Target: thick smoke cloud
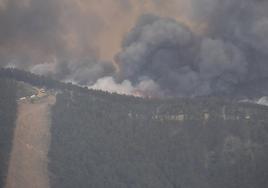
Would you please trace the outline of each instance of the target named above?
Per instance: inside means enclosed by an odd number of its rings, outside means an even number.
[[[115,69],[111,62],[100,60],[98,52],[93,42],[98,32],[102,30],[103,24],[99,17],[92,13],[84,13],[79,5],[78,1],[64,0],[10,0],[6,1],[1,1],[0,12],[0,23],[1,27],[0,36],[0,66],[11,66],[28,70],[38,74],[43,74],[52,76],[64,80],[69,80],[81,84],[92,84],[99,78],[103,76],[112,75]]]
[[[198,80],[198,75],[193,70],[195,62],[193,56],[196,56],[194,47],[195,47],[196,40],[192,32],[185,26],[176,22],[175,20],[167,18],[162,18],[152,15],[144,15],[139,20],[137,24],[133,29],[126,37],[122,45],[123,49],[124,50],[117,55],[116,60],[119,64],[120,70],[120,75],[121,79],[128,79],[135,83],[137,83],[145,77],[152,79],[162,87],[160,88],[166,92],[177,93],[183,95],[192,92],[194,86]]]
[[[201,32],[197,32],[185,24],[174,19],[149,15],[142,16],[136,25],[125,38],[122,45],[122,51],[116,56],[116,60],[120,68],[120,74],[119,79],[127,79],[134,83],[138,83],[141,78],[145,77],[150,79],[160,86],[160,91],[166,95],[179,96],[192,96],[218,94],[232,94],[249,86],[253,80],[262,80],[267,79],[268,71],[268,47],[268,11],[267,13],[268,3],[264,1],[240,0],[233,1],[229,0],[225,1],[215,0],[192,0],[192,12],[191,19],[195,22],[199,22],[205,24],[205,29]],[[267,84],[258,87],[267,92]]]
[[[1,65],[6,64],[13,64],[22,67],[28,66],[34,58],[38,59],[42,56],[46,56],[51,52],[55,51],[57,47],[60,43],[58,36],[58,32],[56,26],[59,20],[54,19],[58,17],[56,9],[59,5],[56,3],[50,3],[54,1],[47,0],[47,2],[39,0],[31,2],[24,0],[21,1],[17,0],[10,0],[8,1],[1,1],[0,18],[1,32],[0,30],[1,58]],[[30,53],[35,53],[35,58],[33,54],[30,58]],[[28,51],[32,50],[32,52]]]
[[[206,22],[207,28],[206,35],[212,38],[219,38],[224,41],[231,42],[233,43],[243,51],[247,59],[250,64],[250,69],[254,69],[249,76],[256,77],[263,76],[267,75],[268,67],[267,63],[268,53],[268,36],[267,32],[268,28],[268,2],[261,0],[237,0],[233,1],[229,0],[222,1],[218,0],[192,0],[193,10],[194,15],[192,16],[197,20]]]
[[[13,66],[31,71],[38,74],[47,75],[66,81],[70,81],[96,89],[117,90],[122,93],[152,96],[193,96],[221,94],[247,93],[253,85],[263,89],[262,94],[268,91],[268,87],[265,80],[268,74],[268,2],[261,0],[170,0],[109,0],[105,1],[89,0],[0,0],[0,66]],[[253,92],[260,92],[259,88]]]
[[[92,0],[0,0],[0,23],[1,27],[0,36],[0,67],[15,67],[31,71],[35,73],[49,75],[60,79],[73,81],[80,84],[92,84],[95,80],[104,76],[109,76],[113,75],[115,68],[112,63],[114,54],[119,51],[123,33],[127,32],[141,13],[149,11],[157,13],[164,6],[169,3],[158,2],[151,0],[140,1],[132,0],[108,0],[106,1]]]
[[[164,18],[151,15],[145,15],[140,18],[137,24],[133,29],[126,37],[122,44],[123,50],[117,55],[116,60],[120,68],[120,79],[127,79],[136,84],[145,77],[150,79],[160,86],[160,91],[166,95],[183,96],[188,96],[207,95],[213,92],[228,91],[232,87],[242,81],[247,73],[247,62],[242,51],[232,43],[224,41],[220,39],[213,39],[205,37],[197,37],[187,26],[169,18]]]

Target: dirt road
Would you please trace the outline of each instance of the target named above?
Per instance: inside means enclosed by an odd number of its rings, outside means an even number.
[[[47,156],[50,143],[50,110],[51,106],[55,103],[55,96],[49,96],[32,103],[28,102],[30,101],[19,102],[18,114],[14,136],[13,144],[6,183],[6,188],[49,188],[49,181],[47,165],[48,164],[48,160]]]

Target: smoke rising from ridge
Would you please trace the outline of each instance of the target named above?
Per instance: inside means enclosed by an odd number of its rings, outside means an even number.
[[[198,96],[216,94],[230,94],[241,90],[246,91],[253,81],[266,79],[268,72],[268,2],[260,0],[228,0],[224,1],[214,0],[103,0],[0,0],[0,7],[0,66],[13,66],[31,71],[38,74],[48,75],[58,79],[71,81],[94,88],[123,91],[122,93],[132,94],[138,92],[151,96]],[[268,85],[259,86],[267,92]]]
[[[213,39],[205,37],[197,37],[187,26],[169,18],[164,18],[152,15],[143,15],[134,28],[126,37],[122,45],[123,49],[116,58],[120,68],[120,78],[130,80],[135,83],[144,77],[150,78],[158,84],[163,92],[167,95],[178,96],[188,96],[207,95],[214,92],[226,91],[230,89],[236,84],[243,80],[247,72],[247,62],[242,51],[232,43],[223,41],[220,39]]]

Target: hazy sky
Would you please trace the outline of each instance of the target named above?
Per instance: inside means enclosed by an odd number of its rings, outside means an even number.
[[[169,16],[182,21],[190,25],[192,24],[187,17],[190,10],[189,1],[181,0],[87,0],[0,0],[0,22],[2,26],[0,49],[3,54],[14,53],[28,58],[32,58],[36,61],[45,61],[53,56],[67,51],[77,55],[88,53],[93,50],[100,55],[101,59],[112,60],[115,53],[119,51],[123,37],[134,25],[139,16],[145,13],[152,13],[163,16]],[[16,61],[11,57],[7,57],[8,61]]]
[[[95,83],[102,88],[102,83],[113,83],[116,89],[124,83],[134,90],[136,88],[163,95],[191,96],[204,95],[220,92],[231,92],[236,89],[255,80],[263,80],[268,74],[268,2],[263,0],[140,0],[0,0],[0,65],[22,68],[40,74],[50,75],[62,80],[69,80],[82,84],[91,86]]]

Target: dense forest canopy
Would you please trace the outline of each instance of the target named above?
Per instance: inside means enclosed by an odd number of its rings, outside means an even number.
[[[123,187],[172,187],[188,188],[197,187],[238,188],[263,187],[267,186],[268,167],[266,162],[268,147],[268,108],[252,105],[235,103],[218,99],[209,99],[177,100],[162,102],[142,101],[127,101],[117,100],[109,96],[89,96],[83,93],[65,92],[57,96],[57,102],[53,109],[52,130],[52,141],[49,156],[51,160],[49,167],[51,174],[51,188],[86,187],[114,188]],[[172,116],[183,114],[183,119],[177,119]]]
[[[17,85],[15,81],[0,78],[0,187],[4,186],[5,179],[7,175],[7,171],[10,154],[12,146],[13,132],[14,131],[17,112],[17,107],[16,98],[17,88],[16,90]]]
[[[52,117],[51,142],[49,153],[49,159],[50,183],[52,188],[85,187],[107,188],[132,187],[163,187],[172,188],[176,187],[183,188],[202,187],[207,188],[217,187],[221,188],[230,187],[236,188],[267,187],[268,166],[266,162],[268,147],[268,107],[247,103],[240,103],[234,98],[213,96],[189,98],[145,99],[91,90],[71,84],[61,83],[61,82],[15,69],[0,69],[1,102],[1,131],[0,139],[1,152],[4,157],[1,176],[5,177],[16,115],[16,98],[22,87],[21,82],[40,87],[57,90],[57,99],[51,113]]]

